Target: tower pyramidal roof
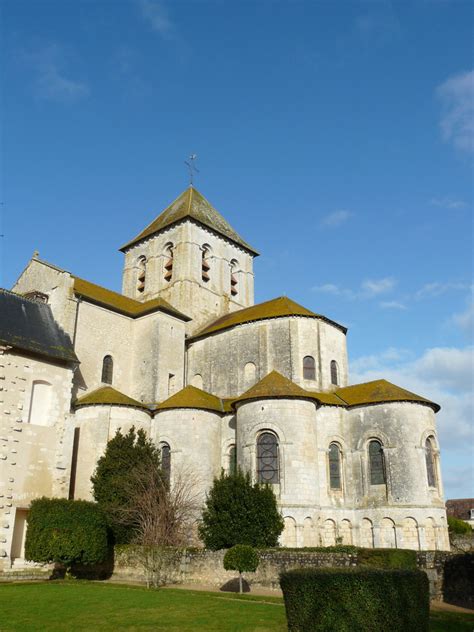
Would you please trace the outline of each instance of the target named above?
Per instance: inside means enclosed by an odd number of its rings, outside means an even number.
[[[243,240],[224,218],[206,199],[199,191],[192,186],[190,186],[138,235],[119,249],[123,252],[133,245],[150,236],[184,219],[189,218],[223,236],[258,257],[259,253]]]

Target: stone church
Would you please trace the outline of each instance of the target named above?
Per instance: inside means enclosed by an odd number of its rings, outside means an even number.
[[[22,561],[26,520],[30,500],[43,496],[91,499],[91,477],[97,461],[118,429],[143,428],[161,449],[163,465],[170,477],[185,467],[199,478],[203,500],[215,476],[238,467],[274,489],[286,525],[280,540],[283,546],[298,547],[348,543],[368,547],[395,547],[428,550],[449,548],[435,417],[439,405],[384,380],[349,386],[346,327],[283,296],[255,305],[253,262],[258,254],[192,185],[135,237],[120,248],[124,255],[122,293],[113,292],[39,258],[36,252],[11,291],[0,290],[0,565],[8,567]]]

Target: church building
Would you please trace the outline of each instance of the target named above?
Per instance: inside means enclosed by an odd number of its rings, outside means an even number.
[[[0,289],[0,569],[22,564],[26,520],[31,500],[40,496],[91,499],[91,474],[116,430],[143,429],[161,449],[162,462],[171,480],[182,470],[198,479],[202,500],[221,469],[249,471],[253,479],[273,486],[285,524],[280,544],[290,547],[327,546],[342,543],[368,547],[394,547],[421,550],[449,550],[435,417],[439,405],[382,379],[364,384],[349,385],[346,327],[283,296],[255,305],[253,261],[259,253],[246,242],[192,185],[121,250],[124,255],[122,294],[96,285],[34,255],[10,292]]]

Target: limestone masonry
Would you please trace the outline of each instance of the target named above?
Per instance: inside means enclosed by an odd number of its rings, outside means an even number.
[[[91,499],[91,474],[115,431],[143,428],[161,449],[163,463],[171,479],[184,470],[199,481],[202,498],[222,469],[243,468],[256,480],[273,485],[286,526],[280,541],[284,546],[297,547],[349,543],[362,546],[449,550],[435,418],[439,405],[383,380],[349,386],[345,327],[284,297],[254,305],[253,259],[258,255],[196,189],[190,187],[143,231],[121,248],[125,258],[121,294],[102,288],[34,256],[11,291],[0,290],[0,567],[21,566],[29,502],[40,495]]]

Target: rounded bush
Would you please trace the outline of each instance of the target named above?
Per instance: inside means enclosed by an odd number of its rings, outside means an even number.
[[[448,529],[450,534],[457,535],[461,535],[472,534],[473,530],[471,526],[466,522],[460,519],[450,516],[447,518],[448,524]]]
[[[224,568],[227,570],[236,570],[240,573],[245,572],[254,572],[257,570],[259,562],[259,558],[257,553],[254,548],[248,545],[236,545],[227,551],[224,557]]]

